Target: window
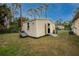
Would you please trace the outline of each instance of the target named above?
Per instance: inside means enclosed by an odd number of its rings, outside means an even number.
[[[27,30],[29,30],[29,23],[27,23]]]
[[[50,26],[49,22],[48,25],[49,26]]]

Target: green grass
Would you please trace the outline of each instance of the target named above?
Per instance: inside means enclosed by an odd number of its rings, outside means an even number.
[[[45,55],[79,55],[79,37],[74,35],[70,35],[66,32],[62,31],[58,34],[58,37],[46,36],[42,37],[37,39],[29,37],[23,38],[19,38],[19,34],[17,33],[12,33],[4,34],[0,34],[0,55],[6,56],[4,55],[8,56],[9,55],[12,56],[10,55],[15,56],[18,55],[16,56],[24,55],[22,56],[29,55],[36,55],[34,56],[39,55],[37,56],[42,55],[43,57],[43,55],[47,56]]]

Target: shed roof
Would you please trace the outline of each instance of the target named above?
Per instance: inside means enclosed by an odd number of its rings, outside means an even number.
[[[38,20],[42,20],[40,21],[46,20],[44,21],[48,20],[52,22],[53,24],[54,22],[52,20],[48,19],[43,18],[45,19],[33,19],[26,22],[30,22]]]

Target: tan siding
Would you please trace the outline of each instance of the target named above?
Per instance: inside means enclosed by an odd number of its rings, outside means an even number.
[[[38,20],[37,24],[38,22],[37,29],[37,34],[38,36],[42,36],[48,34],[48,22],[50,25],[50,31],[52,34],[54,29],[55,31],[55,26],[51,21],[47,20],[41,20],[43,21]],[[45,23],[46,25],[46,34],[45,31]]]
[[[26,32],[29,36],[36,37],[44,36],[44,35],[48,34],[48,30],[47,27],[48,29],[47,24],[50,23],[50,31],[52,34],[54,29],[55,31],[55,26],[51,21],[47,20],[33,20],[35,21],[30,21],[29,24],[29,30],[27,30],[27,23],[24,24],[22,29],[26,31]],[[45,23],[46,25],[46,33],[45,30]]]
[[[79,35],[79,18],[75,21],[74,22],[72,25],[72,28],[73,32],[77,35]]]

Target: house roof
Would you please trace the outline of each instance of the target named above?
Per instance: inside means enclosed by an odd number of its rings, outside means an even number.
[[[72,23],[78,19],[79,17],[79,12],[77,12],[74,17]]]
[[[48,20],[52,22],[53,24],[54,22],[49,19],[32,19],[26,22],[30,22],[38,20],[44,21],[42,20]]]

